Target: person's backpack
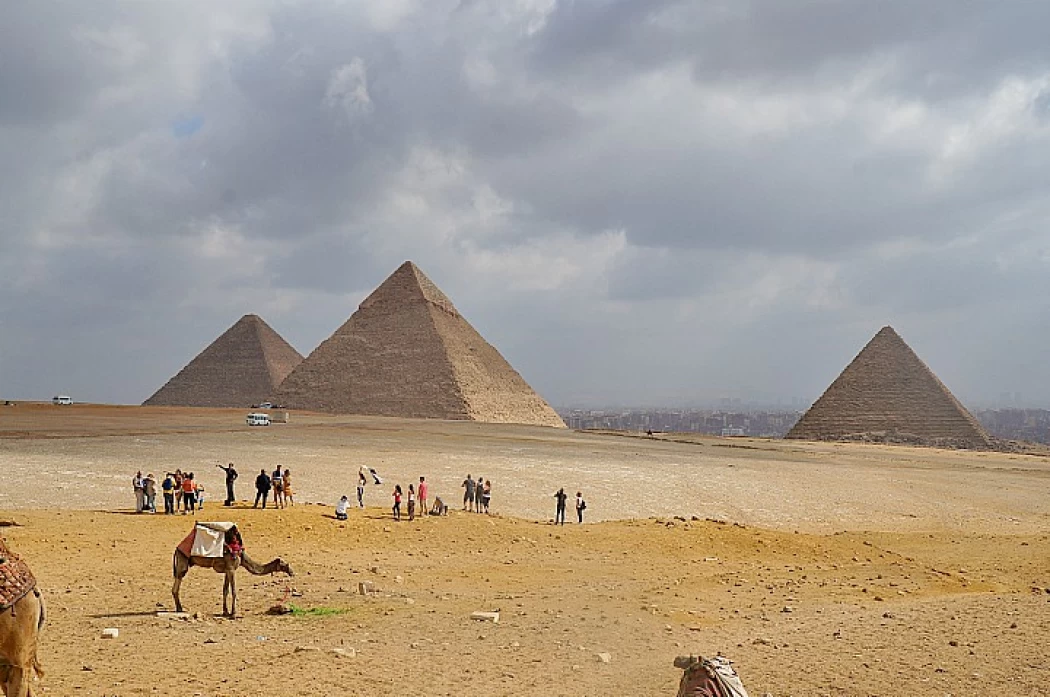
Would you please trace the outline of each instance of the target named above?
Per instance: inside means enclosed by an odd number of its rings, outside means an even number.
[[[585,500],[581,500],[581,510],[585,510],[587,509],[587,505]]]

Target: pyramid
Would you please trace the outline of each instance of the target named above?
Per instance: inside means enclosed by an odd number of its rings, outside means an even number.
[[[405,262],[361,303],[357,311],[294,370],[275,393],[273,398],[291,408],[326,412],[523,424],[565,427],[559,416],[458,312],[450,300],[411,262]]]
[[[257,315],[247,314],[239,320],[198,355],[175,376],[142,404],[149,406],[250,407],[267,399],[286,376],[303,360],[301,355]]]
[[[814,440],[856,440],[898,442],[925,445],[985,449],[992,446],[991,439],[975,419],[890,326],[881,329],[789,432],[787,438]]]

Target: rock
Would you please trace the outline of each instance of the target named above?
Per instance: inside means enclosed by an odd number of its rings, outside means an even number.
[[[93,666],[89,665],[85,664],[87,665],[83,665],[81,670],[87,672],[93,672],[94,670]]]
[[[416,601],[412,598],[405,598],[404,600],[407,605],[414,605]]]
[[[611,654],[606,652],[601,652],[597,654],[598,660],[602,663],[607,664],[611,662],[612,658]]]
[[[300,645],[295,647],[294,652],[296,653],[311,652],[320,651],[320,647],[309,645]]]
[[[106,639],[115,639],[119,637],[119,628],[104,628],[101,633],[101,638]]]
[[[781,611],[783,613],[792,613],[793,611],[793,607],[791,606],[784,606]]]
[[[359,595],[369,595],[375,593],[375,587],[373,582],[369,581],[363,581],[358,584]]]
[[[500,615],[498,611],[494,612],[482,611],[475,611],[470,616],[471,619],[478,621],[483,621],[495,623],[499,623]]]
[[[403,584],[404,582],[404,578],[400,575],[396,575],[394,581],[395,579],[395,583],[399,584]]]
[[[356,649],[351,647],[349,648],[333,648],[330,652],[334,655],[341,658],[352,658],[356,657]]]

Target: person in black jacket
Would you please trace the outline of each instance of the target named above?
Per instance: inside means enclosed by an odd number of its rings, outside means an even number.
[[[262,469],[256,479],[255,483],[257,492],[253,508],[257,508],[261,498],[262,501],[262,509],[266,508],[267,501],[271,487],[271,480],[264,469]]]
[[[565,519],[566,501],[568,497],[563,488],[560,488],[556,494],[554,495],[557,501],[556,510],[555,524],[559,524],[564,525]]]
[[[235,503],[234,483],[238,476],[236,469],[234,467],[233,463],[229,463],[228,466],[216,465],[219,468],[225,471],[227,496],[224,505],[227,506],[231,506]]]

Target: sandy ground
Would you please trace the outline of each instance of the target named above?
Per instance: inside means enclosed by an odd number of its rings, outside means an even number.
[[[111,695],[339,695],[672,695],[679,673],[670,665],[676,653],[723,653],[734,659],[752,695],[797,695],[1046,695],[1050,684],[1050,467],[1040,458],[893,448],[711,439],[680,443],[529,428],[305,416],[286,426],[248,430],[233,411],[39,407],[0,409],[0,504],[16,525],[1,531],[33,566],[48,597],[50,616],[42,641],[44,694]],[[240,618],[221,619],[221,576],[195,568],[184,585],[183,601],[198,619],[159,619],[154,611],[170,608],[171,549],[190,529],[189,517],[128,514],[130,476],[137,466],[159,472],[176,466],[204,473],[212,499],[203,517],[240,522],[251,554],[261,562],[278,555],[292,563],[296,578],[240,576]],[[358,465],[373,464],[391,483],[426,474],[439,493],[454,492],[466,471],[494,479],[496,517],[467,513],[394,524],[387,514],[387,487],[369,487],[369,507],[338,523],[327,506],[301,504],[284,511],[216,508],[222,475],[213,464],[233,459],[249,479],[254,467],[291,466],[301,501],[327,501],[352,487]],[[584,489],[595,524],[555,527],[547,523],[557,485]],[[338,613],[321,616],[269,616],[265,609],[284,598],[299,606]],[[501,610],[499,625],[471,621],[472,610]],[[363,579],[380,591],[369,598],[356,593]],[[120,628],[120,639],[99,638],[105,627]]]

